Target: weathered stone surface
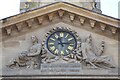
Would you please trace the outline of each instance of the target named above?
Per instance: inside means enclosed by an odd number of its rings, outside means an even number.
[[[105,76],[109,76],[109,77],[113,75],[117,75],[118,74],[118,70],[117,69],[111,70],[104,70],[106,69],[100,70],[102,69],[98,70],[89,70],[87,69],[85,70],[77,68],[73,67],[75,68],[72,67],[70,68],[65,68],[53,69],[47,68],[49,69],[37,70],[28,69],[28,70],[23,69],[21,70],[22,69],[11,70],[7,70],[7,71],[6,73],[3,69],[3,75],[8,76],[22,76],[22,75],[30,77],[32,74],[32,77],[35,77],[35,75],[40,76],[46,76],[47,77],[48,76],[49,78],[49,74],[52,78],[52,76],[57,78],[58,75],[62,77],[76,75],[77,77],[78,75],[80,79],[83,75],[87,77],[89,76],[87,75],[92,76],[102,76],[100,77]]]
[[[0,48],[2,51],[2,61],[1,59],[2,66],[3,76],[31,76],[29,75],[35,76],[39,76],[43,77],[42,75],[46,76],[50,76],[50,75],[54,77],[60,76],[65,77],[65,76],[80,77],[84,75],[86,77],[96,75],[100,77],[105,75],[106,76],[117,76],[118,72],[117,73],[118,61],[118,42],[117,37],[118,37],[116,32],[119,28],[116,19],[110,18],[106,16],[100,15],[78,7],[71,5],[63,3],[56,3],[58,4],[51,5],[44,8],[41,8],[32,12],[29,12],[12,17],[7,19],[4,23],[2,27],[3,32],[3,42],[0,46],[3,46]],[[48,37],[54,30],[59,27],[59,29],[66,29],[75,34],[77,33],[78,34],[76,39],[77,39],[79,46],[73,51],[70,53],[75,53],[64,57],[62,56],[56,56],[46,50],[46,36]],[[41,47],[36,47],[35,42],[31,43],[31,36],[34,36],[33,35],[37,37],[37,41],[33,38],[36,42],[42,44],[42,48],[44,48],[42,53],[39,51]],[[11,29],[7,28],[14,24],[15,25],[20,22],[24,22],[28,24],[23,24],[26,26],[17,25],[21,26],[17,28],[22,32],[17,32],[16,26]],[[108,65],[112,60],[116,67],[114,68],[110,66],[106,67],[106,65],[102,66],[99,65],[103,64],[105,61]],[[37,58],[38,62],[40,68],[33,68],[37,66],[36,60],[36,56],[40,58]],[[38,16],[42,16],[40,15],[44,16],[44,21],[41,17],[39,20],[40,26],[38,23]],[[65,12],[64,16],[63,17],[63,12],[58,13],[59,10],[64,10]],[[41,59],[38,55],[34,55],[34,54],[38,54],[37,52],[41,53],[39,55],[43,57]],[[98,62],[99,66],[99,68],[95,67],[97,62]],[[10,70],[10,66],[16,67]],[[83,57],[83,54],[87,54],[87,56]],[[25,54],[24,52],[31,54],[32,55]],[[31,68],[28,66],[25,65],[31,65]],[[54,15],[49,13],[55,13]],[[6,32],[9,35],[5,35]],[[89,36],[92,35],[92,38]],[[82,16],[82,18],[80,17],[78,16]],[[94,27],[94,29],[92,28],[90,27]],[[62,41],[60,44],[62,45]],[[62,18],[59,17],[62,16]],[[71,14],[68,13],[73,13]],[[100,24],[103,23],[102,25]],[[85,24],[83,25],[80,24]],[[104,26],[106,25],[107,27]],[[110,26],[107,25],[112,25]],[[32,27],[30,28],[27,27]]]
[[[82,69],[82,65],[79,63],[52,63],[50,64],[42,64],[41,67],[41,72],[44,74],[48,73],[48,74],[52,73],[53,74],[61,74],[59,73],[63,74],[65,73],[68,74],[73,74],[71,73],[76,74],[78,74]]]
[[[2,52],[4,55],[5,56],[3,62],[3,75],[10,75],[8,76],[17,75],[34,75],[32,76],[37,75],[80,75],[78,76],[85,75],[117,75],[117,70],[115,69],[94,69],[85,67],[79,63],[69,63],[65,62],[62,60],[57,61],[54,63],[49,63],[41,64],[41,69],[32,69],[26,68],[28,69],[23,68],[19,69],[20,68],[11,70],[7,68],[6,67],[6,66],[13,56],[17,56],[16,57],[20,55],[19,53],[23,51],[28,50],[30,46],[32,46],[30,37],[33,35],[37,36],[39,42],[41,43],[43,41],[45,34],[46,33],[50,30],[56,27],[63,26],[67,26],[67,27],[72,29],[76,31],[79,35],[82,41],[84,41],[85,38],[91,34],[93,38],[94,44],[99,45],[102,40],[106,41],[105,42],[105,48],[104,55],[107,55],[112,56],[113,60],[116,65],[118,65],[118,57],[115,56],[118,56],[118,50],[117,46],[118,42],[117,41],[101,35],[94,33],[93,32],[82,29],[81,29],[78,27],[72,26],[65,23],[59,22],[61,23],[54,24],[44,27],[38,28],[40,29],[33,30],[25,36],[20,36],[16,37],[17,41],[20,41],[20,46],[15,48],[13,46],[9,47],[4,47]],[[19,40],[20,37],[26,38],[23,40]],[[4,43],[2,44],[7,46],[7,42],[5,45]],[[8,51],[9,53],[9,58],[8,55]],[[85,24],[84,26],[86,26]],[[7,41],[9,41],[8,39]],[[113,53],[114,51],[114,55]],[[61,63],[62,62],[64,63]],[[75,66],[77,67],[74,67]],[[50,68],[47,68],[48,67]]]
[[[2,46],[2,42],[0,42],[0,64],[2,64],[2,60],[3,56],[2,55],[2,51],[3,47]],[[0,75],[2,75],[2,65],[0,65]]]
[[[3,42],[3,47],[19,47],[20,46],[20,42],[18,41],[11,41],[9,42]]]

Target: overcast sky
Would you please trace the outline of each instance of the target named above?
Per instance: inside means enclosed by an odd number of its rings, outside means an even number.
[[[1,19],[14,15],[19,13],[19,8],[20,10],[19,6],[20,8],[20,0],[0,0],[0,19]],[[101,0],[101,7],[102,13],[113,17],[118,18],[118,3],[120,0]]]

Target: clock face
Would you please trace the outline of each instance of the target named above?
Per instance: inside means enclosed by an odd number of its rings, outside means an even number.
[[[61,30],[60,30],[53,32],[47,39],[46,44],[47,48],[51,53],[55,55],[59,56],[63,55],[61,56],[65,56],[71,53],[71,51],[75,49],[77,46],[77,41],[74,35],[75,34],[70,33],[72,32]]]

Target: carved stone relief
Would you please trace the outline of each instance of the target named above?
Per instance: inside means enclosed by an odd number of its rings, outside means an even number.
[[[42,59],[40,58],[41,48],[42,50],[41,44],[38,43],[38,40],[36,36],[32,36],[31,38],[32,42],[32,46],[28,49],[30,50],[24,51],[22,51],[18,57],[19,58],[14,59],[10,64],[11,65],[7,65],[7,67],[12,68],[20,68],[24,67],[29,68],[39,68],[40,66],[40,62],[38,61]]]
[[[40,69],[41,65],[42,64],[49,63],[53,63],[62,59],[64,61],[68,63],[80,63],[84,66],[96,69],[103,68],[107,69],[112,68],[116,68],[116,67],[113,62],[112,58],[108,56],[103,56],[105,47],[105,41],[101,41],[101,45],[100,43],[99,46],[94,44],[93,40],[92,39],[92,35],[89,36],[84,39],[84,41],[81,41],[81,39],[77,33],[78,32],[76,32],[69,28],[61,27],[56,27],[58,28],[53,28],[53,29],[46,33],[45,38],[44,38],[42,43],[38,43],[38,38],[36,36],[32,36],[31,38],[32,42],[32,46],[26,51],[22,51],[18,57],[19,58],[14,59],[11,63],[7,65],[7,67],[12,69],[17,68],[25,68]],[[61,55],[57,56],[53,54],[50,53],[46,47],[46,41],[50,34],[54,33],[54,32],[58,30],[63,30],[68,31],[73,34],[74,34],[75,38],[76,36],[77,42],[77,46],[76,48],[71,50],[71,52],[69,52],[69,54],[65,56]],[[69,44],[67,43],[60,42],[61,47],[64,44]],[[92,47],[96,47],[95,49]],[[89,67],[88,65],[89,63]]]

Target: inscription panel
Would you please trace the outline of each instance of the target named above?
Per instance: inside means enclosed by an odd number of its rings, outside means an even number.
[[[82,65],[79,63],[52,63],[50,64],[42,64],[41,67],[41,72],[44,73],[49,73],[47,74],[51,73],[49,74],[54,73],[52,74],[56,73],[58,74],[59,73],[63,74],[67,73],[68,74],[79,73],[82,69]]]

